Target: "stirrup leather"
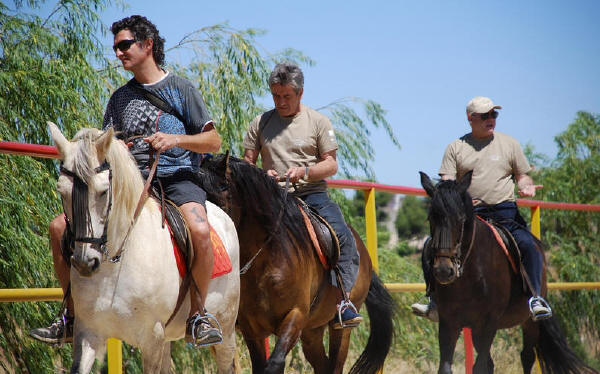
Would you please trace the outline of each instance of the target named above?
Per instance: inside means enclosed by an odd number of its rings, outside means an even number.
[[[193,343],[189,343],[195,347],[200,348],[222,343],[223,342],[222,331],[221,325],[214,315],[210,313],[206,312],[202,315],[198,313],[192,323],[192,331],[191,329]],[[216,342],[212,342],[204,344],[197,341],[196,330],[197,325],[203,323],[210,325],[210,326],[218,329],[220,337],[220,340]]]
[[[532,320],[535,321],[546,319],[552,317],[552,310],[550,306],[546,300],[540,296],[535,296],[530,298],[528,302],[530,311],[532,316]],[[548,309],[548,312],[539,314],[536,315],[533,310],[533,304],[534,302],[538,302],[544,307]]]
[[[353,325],[346,325],[342,319],[342,314],[345,309],[350,308],[356,313],[358,314],[358,311],[354,305],[349,299],[345,299],[340,302],[340,303],[337,307],[337,314],[339,322],[340,322],[341,328],[347,328],[345,327],[355,326]]]

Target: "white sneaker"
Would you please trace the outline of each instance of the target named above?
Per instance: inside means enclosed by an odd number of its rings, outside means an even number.
[[[539,297],[532,297],[529,301],[530,313],[531,311],[533,321],[537,321],[550,318],[552,317],[552,310],[548,304],[543,298]]]
[[[415,303],[411,305],[412,311],[415,315],[426,318],[434,322],[439,322],[439,316],[437,310],[434,303],[427,304]]]

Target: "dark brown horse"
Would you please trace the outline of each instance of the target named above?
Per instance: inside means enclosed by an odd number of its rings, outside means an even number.
[[[544,373],[597,373],[594,369],[585,365],[568,346],[555,318],[534,322],[530,317],[527,294],[523,290],[523,279],[512,270],[508,259],[488,225],[474,216],[472,201],[467,191],[471,181],[472,172],[468,172],[460,181],[443,181],[434,186],[427,174],[421,173],[421,184],[431,198],[429,217],[432,242],[427,246],[430,256],[424,255],[424,270],[428,274],[428,266],[432,266],[434,292],[432,296],[438,307],[439,325],[440,363],[438,373],[450,374],[454,351],[461,329],[465,327],[471,328],[474,346],[478,354],[472,372],[486,374],[493,373],[494,365],[489,352],[497,330],[521,325],[523,334],[523,349],[521,353],[521,361],[524,373],[530,374],[536,354]],[[547,289],[544,263],[542,286],[542,297]]]
[[[202,165],[205,175],[201,178],[210,198],[230,214],[237,228],[240,242],[240,264],[248,270],[241,275],[241,294],[238,324],[250,352],[253,373],[284,373],[285,357],[300,338],[305,356],[317,373],[342,373],[347,354],[351,329],[333,330],[330,323],[334,318],[339,290],[328,283],[328,275],[317,257],[296,201],[262,170],[241,160],[220,155],[213,159],[205,160]],[[393,332],[394,301],[373,271],[368,253],[360,237],[352,229],[360,255],[359,275],[349,297],[358,309],[365,303],[370,319],[370,336],[364,351],[351,369],[350,373],[373,373],[382,367],[392,342]],[[265,339],[273,333],[278,338],[270,357],[266,360]],[[329,327],[329,350],[327,354],[323,342],[324,332]]]

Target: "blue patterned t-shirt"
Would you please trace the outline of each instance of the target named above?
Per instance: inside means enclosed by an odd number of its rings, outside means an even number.
[[[156,83],[142,87],[147,90],[159,97],[167,103],[185,119],[186,124],[182,123],[176,116],[165,113],[148,101],[134,85],[141,86],[134,78],[126,84],[115,91],[110,99],[104,116],[103,129],[113,127],[115,131],[121,132],[121,137],[125,140],[138,136],[130,141],[134,144],[130,150],[137,162],[138,166],[142,172],[147,172],[149,166],[149,157],[150,145],[142,140],[158,131],[171,134],[187,134],[192,135],[202,132],[207,124],[212,123],[204,102],[198,90],[186,79],[167,73],[166,77]],[[190,170],[195,171],[199,169],[202,155],[179,147],[175,147],[161,153],[157,169],[157,175],[161,177],[169,176],[180,170]]]

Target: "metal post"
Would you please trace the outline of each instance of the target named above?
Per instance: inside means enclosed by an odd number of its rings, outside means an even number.
[[[375,194],[375,188],[369,188],[371,189],[364,190],[365,202],[366,237],[367,243],[367,249],[369,253],[373,267],[376,273],[378,273],[377,241],[377,226],[376,217]]]
[[[120,340],[112,338],[107,339],[108,367],[108,374],[123,374],[122,365],[122,343]]]

